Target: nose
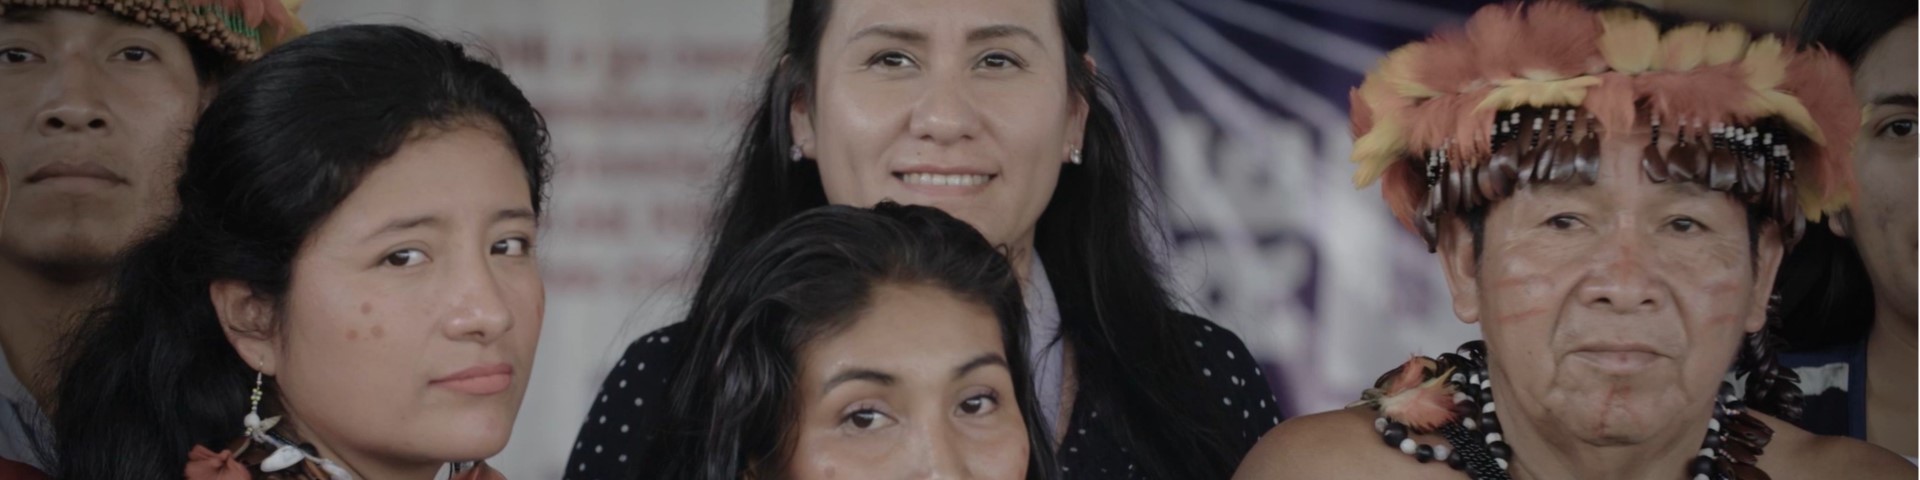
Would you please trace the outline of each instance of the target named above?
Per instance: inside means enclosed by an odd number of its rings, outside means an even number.
[[[944,146],[971,139],[980,129],[979,115],[963,78],[938,78],[931,81],[914,106],[909,127],[911,134],[921,140]]]
[[[1640,234],[1626,229],[1620,229],[1607,236],[1601,253],[1591,257],[1591,267],[1579,286],[1578,299],[1585,306],[1608,312],[1623,314],[1648,313],[1664,307],[1670,301],[1653,266],[1654,258]]]
[[[956,436],[960,434],[944,421],[934,421],[926,428],[921,430],[923,451],[921,456],[924,460],[924,475],[919,477],[931,480],[950,480],[969,479],[973,476],[966,466],[963,455],[959,447],[962,442]]]
[[[76,134],[101,134],[110,133],[113,122],[109,122],[110,114],[94,85],[99,73],[96,69],[82,62],[70,62],[58,71],[57,78],[47,84],[48,101],[36,116],[35,121],[37,128],[43,135]]]
[[[490,344],[512,329],[514,322],[512,312],[508,305],[509,290],[503,285],[484,259],[468,263],[472,266],[454,272],[453,287],[450,291],[449,315],[444,323],[445,335],[455,340]]]

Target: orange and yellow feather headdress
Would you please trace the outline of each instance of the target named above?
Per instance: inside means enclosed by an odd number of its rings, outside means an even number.
[[[1647,174],[1658,182],[1672,178],[1705,183],[1766,207],[1795,237],[1805,221],[1844,207],[1852,191],[1850,148],[1859,117],[1845,64],[1821,49],[1795,50],[1773,35],[1754,36],[1737,24],[1692,23],[1665,29],[1634,9],[1588,10],[1570,1],[1552,0],[1484,6],[1462,28],[1445,30],[1390,52],[1351,94],[1356,186],[1381,182],[1385,199],[1402,224],[1434,241],[1433,224],[1440,214],[1489,204],[1531,181],[1555,181],[1588,175],[1597,160],[1597,139],[1626,134],[1650,119],[1656,140],[1665,133],[1679,145],[1664,152],[1648,147]]]
[[[190,41],[197,41],[240,61],[252,61],[273,47],[306,33],[307,29],[296,14],[305,0],[0,0],[0,13],[10,8],[65,8],[85,10],[89,12],[108,12],[136,22],[176,32]]]

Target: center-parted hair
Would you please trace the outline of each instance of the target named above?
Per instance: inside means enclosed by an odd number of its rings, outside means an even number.
[[[369,174],[411,140],[438,130],[467,127],[495,129],[523,166],[534,212],[542,212],[550,169],[548,132],[541,116],[506,75],[494,65],[468,55],[464,47],[406,27],[359,24],[327,29],[284,44],[237,73],[208,106],[197,125],[177,184],[180,211],[127,253],[112,281],[109,302],[87,316],[62,355],[65,368],[58,386],[54,417],[61,478],[90,479],[178,478],[195,444],[221,450],[240,435],[256,373],[231,346],[210,297],[210,284],[223,280],[243,281],[257,294],[282,303],[293,275],[294,259],[309,236]],[[271,380],[262,410],[278,411]]]
[[[783,477],[798,418],[799,352],[810,342],[845,331],[871,305],[875,289],[883,285],[927,285],[950,293],[965,301],[989,307],[997,318],[1014,390],[1011,397],[1022,413],[1028,441],[1028,479],[1050,478],[1054,463],[1025,358],[1026,318],[1019,282],[1005,255],[967,224],[935,208],[882,203],[870,210],[844,206],[825,206],[802,212],[735,252],[694,300],[698,330],[670,395],[671,414],[647,458],[662,462],[659,478],[735,479],[750,471],[758,480]]]

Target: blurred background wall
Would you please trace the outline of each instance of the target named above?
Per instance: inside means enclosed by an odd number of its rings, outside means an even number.
[[[1374,190],[1355,191],[1350,182],[1347,92],[1385,52],[1440,25],[1457,24],[1485,0],[1091,0],[1099,66],[1117,81],[1135,116],[1135,134],[1159,187],[1165,257],[1175,285],[1193,311],[1235,329],[1260,358],[1289,416],[1340,407],[1407,354],[1447,351],[1478,333],[1453,319],[1437,264],[1417,237],[1399,230]],[[508,448],[492,462],[511,478],[558,478],[600,380],[632,339],[680,318],[715,179],[750,101],[755,73],[765,67],[765,40],[785,14],[784,0],[310,0],[300,14],[312,26],[376,22],[409,24],[489,49],[546,116],[554,136],[557,171],[541,255],[548,293],[544,332],[530,390]],[[1789,25],[1802,0],[1646,0],[1646,4],[1702,18],[1739,20],[1777,31]]]

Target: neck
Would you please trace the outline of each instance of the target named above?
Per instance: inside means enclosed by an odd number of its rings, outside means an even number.
[[[105,274],[68,276],[54,275],[0,255],[0,346],[13,373],[41,403],[44,411],[58,379],[53,357],[58,351],[58,342],[74,325],[79,316],[96,305],[106,278]]]
[[[1702,414],[1698,420],[1678,422],[1647,441],[1629,445],[1605,445],[1590,443],[1550,419],[1528,417],[1514,403],[1500,402],[1501,398],[1515,398],[1500,379],[1496,377],[1494,387],[1498,415],[1506,442],[1513,452],[1509,470],[1514,479],[1684,479],[1688,463],[1698,454],[1710,415]]]
[[[1008,259],[1013,269],[1022,286],[1027,289],[1035,288],[1030,283],[1032,264],[1035,260],[1033,238],[1029,235],[1013,242],[1006,244]]]
[[[1868,423],[1867,440],[1902,455],[1911,456],[1916,453],[1912,427],[1915,423],[1917,404],[1913,380],[1916,375],[1916,337],[1915,318],[1904,315],[1882,303],[1877,310],[1866,344],[1866,404]]]
[[[445,462],[408,461],[380,455],[374,452],[360,452],[342,448],[337,448],[296,421],[293,427],[300,441],[308,442],[314,449],[316,455],[348,470],[356,479],[411,479],[432,480],[445,465]]]

